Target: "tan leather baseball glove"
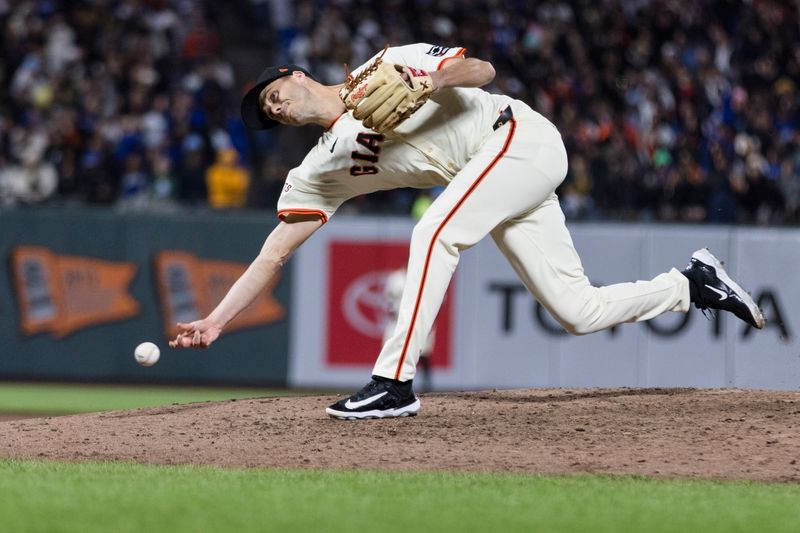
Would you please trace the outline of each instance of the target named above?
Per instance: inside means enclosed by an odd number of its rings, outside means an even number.
[[[425,103],[434,89],[431,78],[426,71],[384,62],[379,56],[372,65],[365,69],[356,77],[348,76],[344,86],[340,91],[340,96],[347,108],[353,111],[354,118],[361,120],[364,125],[380,133],[391,131],[410,116]]]

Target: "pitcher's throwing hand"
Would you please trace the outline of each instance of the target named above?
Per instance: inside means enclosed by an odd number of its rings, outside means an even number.
[[[221,327],[214,325],[207,319],[202,319],[187,324],[178,322],[177,326],[181,330],[178,334],[175,339],[169,342],[170,348],[181,348],[198,347],[205,348],[211,345],[219,336],[221,332]]]

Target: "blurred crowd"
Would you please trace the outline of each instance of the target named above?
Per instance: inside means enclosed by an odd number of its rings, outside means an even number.
[[[273,208],[285,174],[315,142],[320,130],[285,128],[254,134],[244,131],[238,117],[239,97],[264,65],[290,61],[310,69],[324,83],[342,82],[342,64],[359,65],[385,45],[417,42],[466,47],[469,55],[493,62],[498,76],[486,90],[503,92],[529,103],[559,126],[570,154],[570,171],[559,192],[569,219],[791,224],[800,222],[800,135],[797,130],[800,71],[800,19],[797,2],[773,0],[541,0],[383,0],[234,0],[227,2],[177,0],[0,1],[0,203],[70,201],[134,206],[185,203],[231,208],[243,206]],[[431,200],[430,193],[404,190],[376,194],[350,202],[346,209],[359,212],[408,213]],[[237,31],[222,30],[219,22],[234,17]]]
[[[204,2],[156,0],[84,1],[49,0],[0,2],[0,205],[49,201],[112,204],[120,207],[169,208],[181,203],[244,207],[249,173],[238,161],[249,153],[249,142],[244,129],[230,105],[231,95],[238,93],[232,65],[222,58],[220,37],[210,22],[214,14]]]

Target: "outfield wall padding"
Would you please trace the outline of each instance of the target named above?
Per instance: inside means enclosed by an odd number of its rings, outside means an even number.
[[[263,385],[282,385],[286,383],[288,344],[288,311],[292,268],[286,268],[279,282],[231,332],[207,350],[170,350],[166,344],[173,318],[191,319],[213,307],[238,274],[258,253],[266,236],[277,223],[272,212],[219,212],[196,210],[165,214],[150,214],[86,208],[21,208],[0,210],[0,254],[3,258],[0,276],[0,379],[68,380],[81,381]],[[133,360],[134,346],[147,339],[156,342],[162,349],[161,362],[150,368],[139,367]],[[160,277],[168,281],[159,286]]]

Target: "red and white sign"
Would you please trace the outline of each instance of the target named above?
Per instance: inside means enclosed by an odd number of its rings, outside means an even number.
[[[393,242],[347,241],[331,240],[329,244],[327,320],[326,353],[325,362],[328,367],[357,366],[372,367],[380,351],[385,328],[393,321],[390,298],[385,294],[385,282],[391,273],[406,266],[408,257],[408,242]],[[452,318],[450,293],[453,289],[452,282],[434,325],[436,333],[431,355],[432,367],[449,368],[451,364],[451,330]]]

